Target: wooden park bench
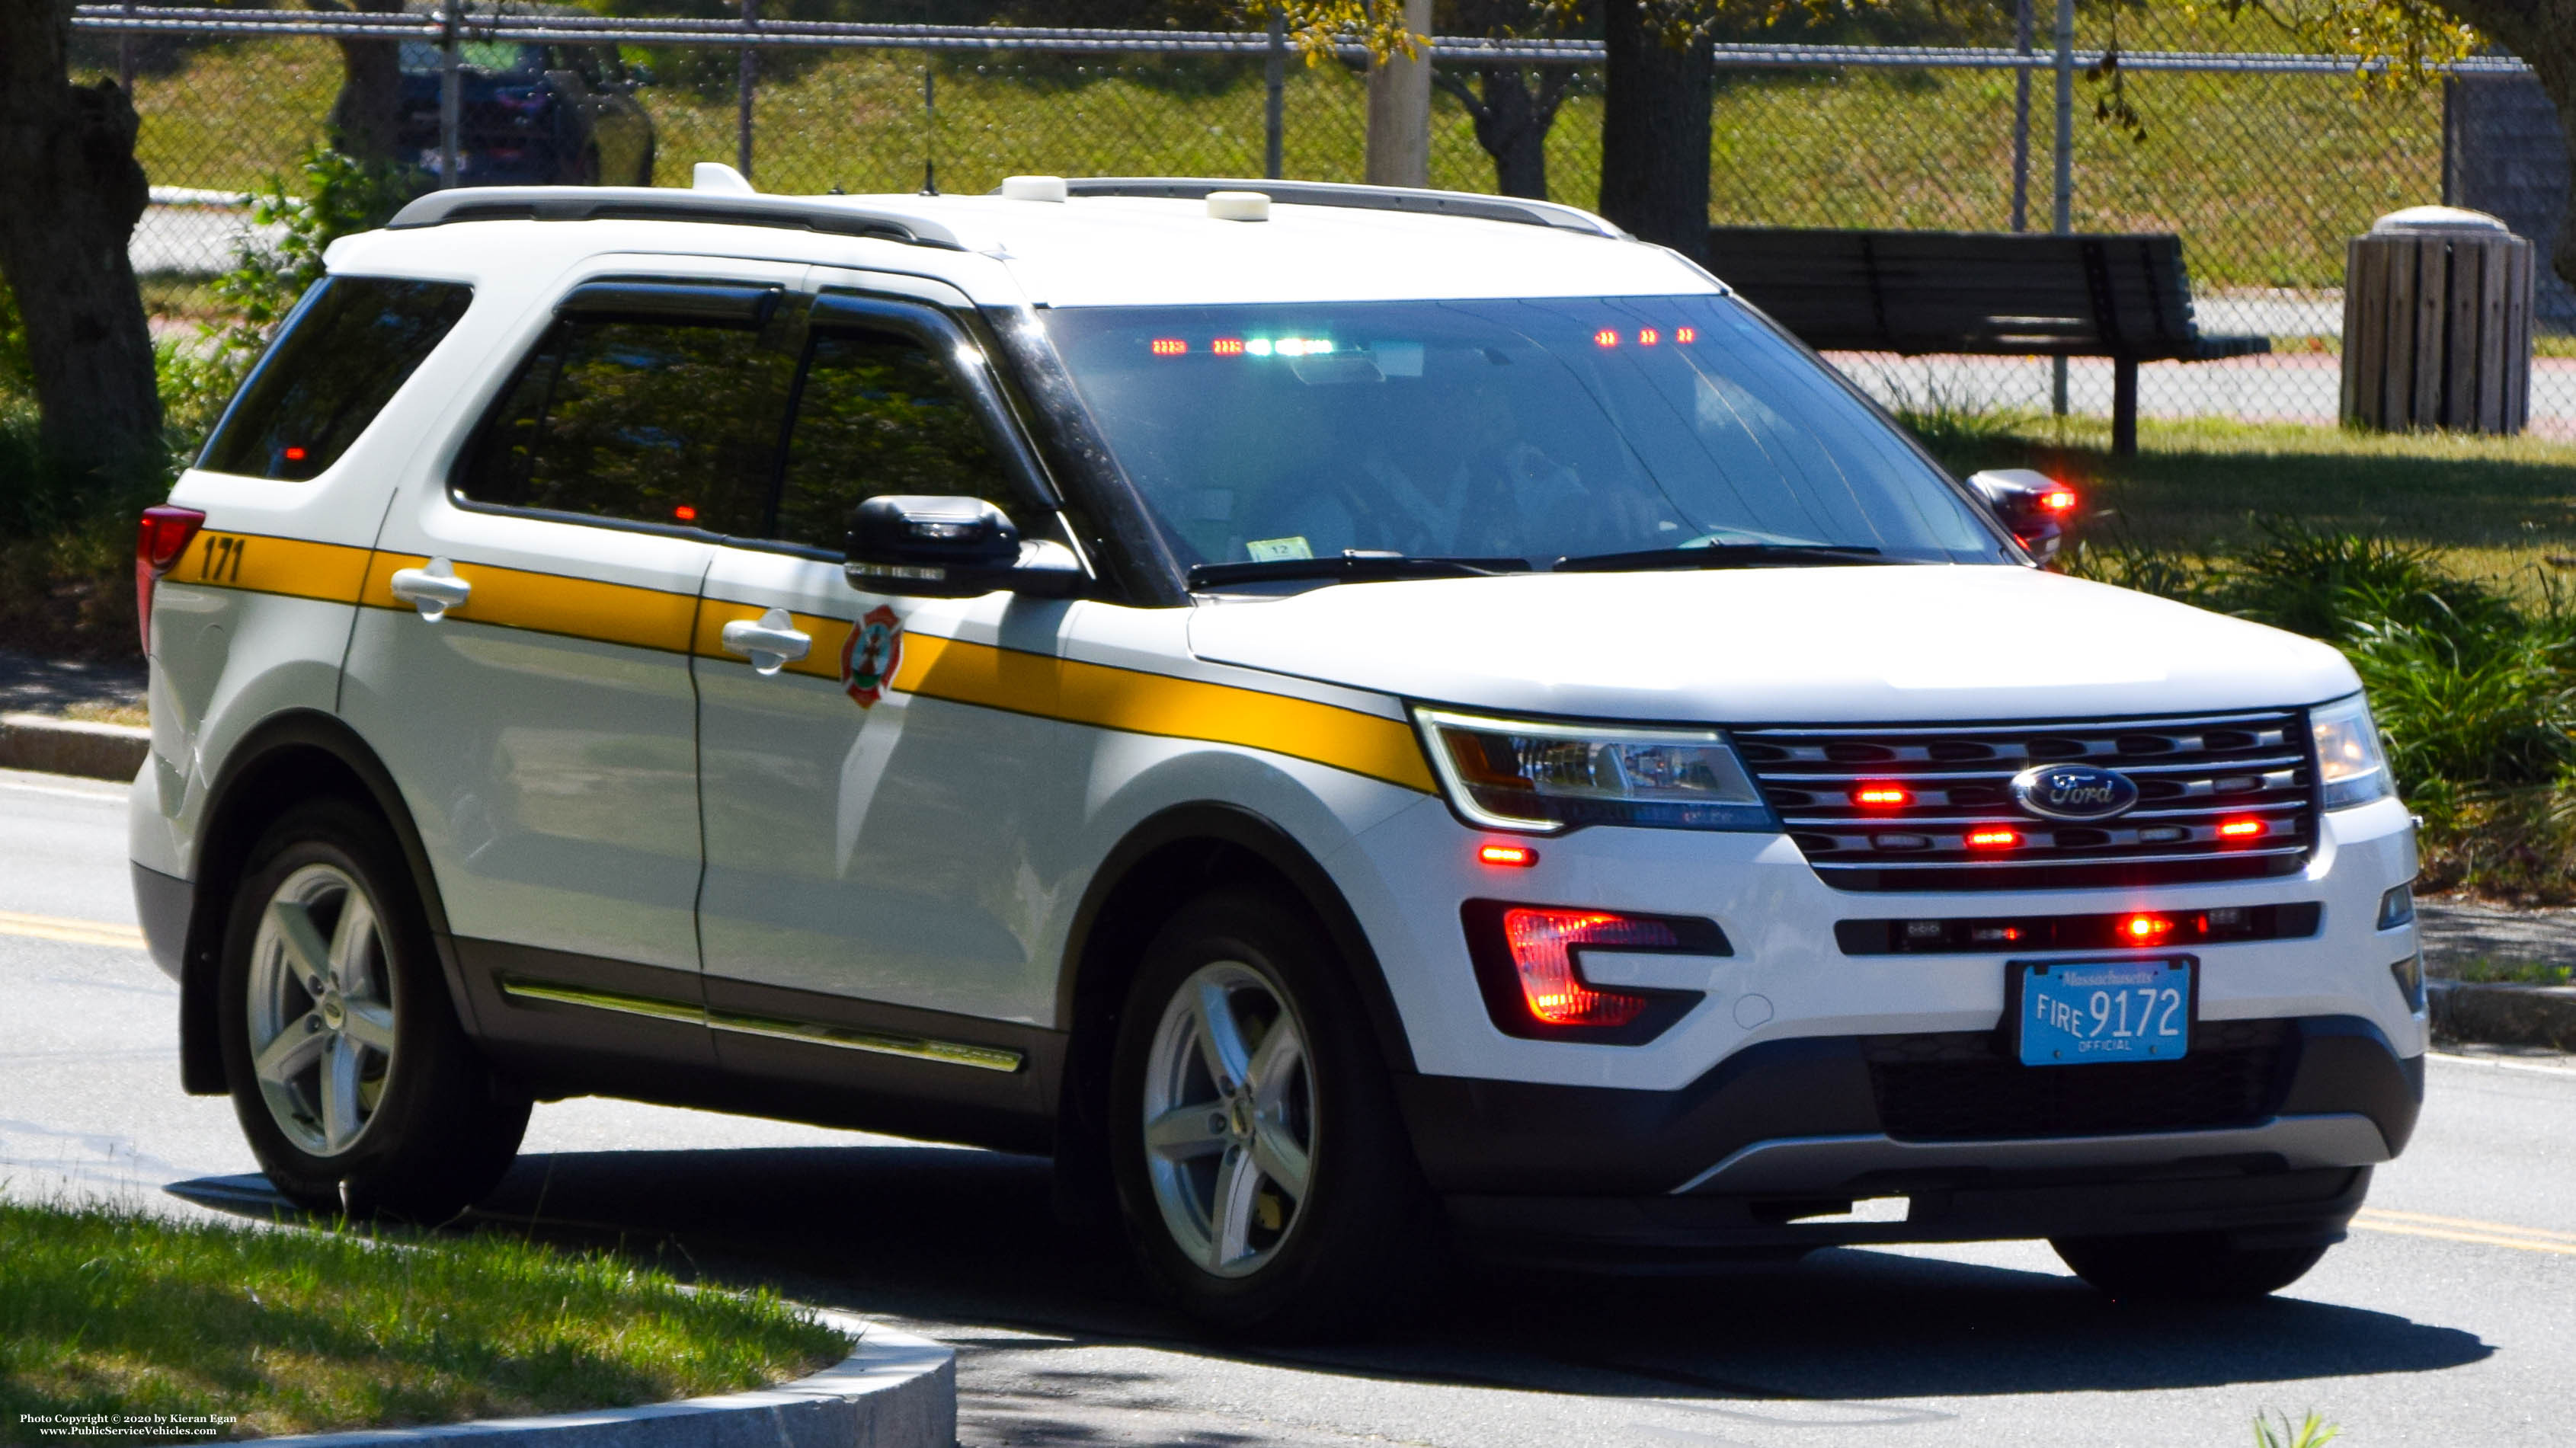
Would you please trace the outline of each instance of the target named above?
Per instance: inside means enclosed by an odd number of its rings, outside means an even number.
[[[2197,361],[2269,352],[2267,336],[2203,336],[2196,327],[2179,237],[2168,234],[2058,234],[1719,227],[1710,229],[1710,270],[1815,350],[1931,354],[2109,357],[2114,360],[2114,452],[2126,455],[2136,449],[2137,365],[2142,361]]]

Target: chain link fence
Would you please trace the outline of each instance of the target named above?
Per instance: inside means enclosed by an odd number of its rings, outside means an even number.
[[[1262,33],[1123,32],[741,21],[608,20],[583,13],[353,15],[89,5],[77,14],[80,65],[131,77],[154,204],[134,243],[155,310],[181,322],[245,238],[241,195],[294,175],[300,156],[321,143],[344,75],[343,39],[402,39],[409,111],[439,102],[422,70],[575,67],[649,116],[653,181],[685,186],[694,161],[745,161],[764,191],[985,191],[1015,173],[1262,176],[1353,181],[1363,174],[1365,87],[1357,54],[1310,64]],[[2141,368],[2143,413],[2330,423],[2336,413],[2344,244],[2382,213],[2445,199],[2444,89],[2357,75],[2349,60],[2258,49],[2255,23],[2107,12],[2078,16],[2072,85],[2069,220],[2074,231],[2176,231],[2183,239],[2203,331],[2270,336],[2268,356]],[[1711,208],[1719,224],[2050,230],[2060,76],[2044,39],[2038,49],[1720,45]],[[1536,87],[1553,74],[1563,97],[1543,147],[1551,198],[1590,207],[1598,194],[1603,83],[1597,42],[1442,40],[1433,57],[1473,95],[1504,65]],[[2047,411],[2052,365],[2040,359],[1845,357],[1838,361],[1886,400],[1918,409]],[[1497,171],[1459,94],[1434,89],[1431,183],[1492,192]],[[2535,427],[2576,435],[2576,344],[2545,334],[2533,374]],[[2071,411],[2108,413],[2112,366],[2080,358],[2067,365]],[[444,133],[411,125],[407,156],[436,185]],[[2464,67],[2489,78],[2519,76],[2518,62],[2483,58]]]

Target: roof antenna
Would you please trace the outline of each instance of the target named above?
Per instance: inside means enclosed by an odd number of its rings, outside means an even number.
[[[935,57],[925,57],[923,86],[925,107],[925,144],[924,181],[920,194],[934,196],[939,195],[935,179],[935,146],[936,130],[935,93]]]

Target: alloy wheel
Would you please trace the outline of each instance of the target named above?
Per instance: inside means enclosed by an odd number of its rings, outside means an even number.
[[[1147,1061],[1141,1111],[1147,1173],[1164,1223],[1185,1256],[1212,1275],[1239,1279],[1257,1272],[1276,1256],[1295,1229],[1310,1191],[1316,1139],[1315,1092],[1305,1036],[1291,1005],[1266,977],[1239,961],[1220,961],[1203,966],[1184,981],[1166,1003]]]
[[[250,959],[246,1021],[254,1076],[268,1111],[289,1142],[313,1157],[340,1157],[358,1144],[374,1120],[393,1070],[397,1028],[383,926],[365,891],[351,875],[333,864],[313,863],[296,870],[278,885],[262,912]]]

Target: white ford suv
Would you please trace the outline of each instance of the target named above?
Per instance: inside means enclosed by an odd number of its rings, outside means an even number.
[[[185,1088],[230,1095],[272,1182],[296,1201],[442,1218],[494,1185],[536,1100],[605,1093],[1055,1154],[1068,1203],[1115,1204],[1150,1275],[1203,1321],[1235,1331],[1313,1332],[1369,1313],[1451,1243],[1481,1255],[1654,1270],[1851,1243],[2047,1237],[2083,1277],[2115,1293],[2267,1293],[2316,1261],[2417,1119],[2426,1035],[2411,900],[2413,838],[2351,668],[2322,644],[2037,569],[1985,492],[1952,480],[1863,397],[1701,270],[1576,209],[1492,198],[1321,185],[1017,178],[995,196],[771,197],[710,166],[695,190],[449,190],[345,241],[139,541],[155,741],[132,797],[133,878],[154,954],[181,982]]]

